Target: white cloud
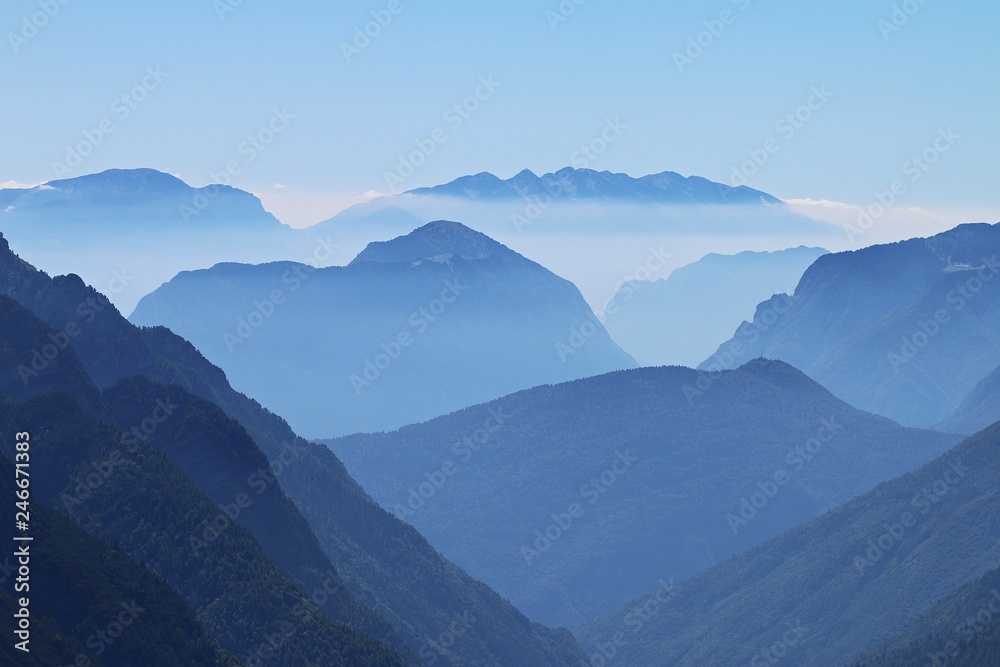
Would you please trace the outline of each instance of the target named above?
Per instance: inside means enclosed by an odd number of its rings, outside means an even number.
[[[919,207],[884,207],[879,204],[859,205],[825,199],[804,198],[784,200],[791,210],[802,215],[838,226],[845,231],[845,249],[932,235],[949,229],[968,220]]]
[[[11,180],[12,181],[0,182],[0,189],[28,189],[36,187],[39,184],[24,184]]]

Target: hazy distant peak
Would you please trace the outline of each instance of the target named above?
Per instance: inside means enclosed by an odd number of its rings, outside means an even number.
[[[65,238],[66,230],[75,230],[89,223],[96,229],[109,230],[113,224],[123,224],[130,228],[139,227],[181,230],[187,232],[191,225],[219,227],[223,224],[231,224],[242,230],[250,228],[281,230],[280,222],[264,209],[262,202],[252,194],[230,186],[214,184],[201,188],[194,188],[175,176],[148,168],[133,169],[110,169],[99,173],[53,181],[28,189],[0,189],[0,214],[4,215],[6,224],[24,224],[57,238]]]
[[[145,193],[167,193],[191,189],[189,185],[172,175],[148,168],[136,169],[111,169],[98,173],[60,180],[55,180],[38,187],[42,189],[53,188],[64,191],[86,191],[93,193],[112,194],[118,192],[126,192],[130,194]]]
[[[366,262],[387,263],[418,262],[423,260],[444,257],[476,260],[494,257],[520,257],[516,253],[493,239],[458,222],[440,220],[428,223],[408,234],[389,241],[371,243],[352,261],[351,266]]]
[[[413,190],[404,194],[440,194],[475,199],[482,197],[489,198],[502,198],[510,195],[512,188],[510,184],[489,172],[483,172],[476,174],[462,177],[444,185]]]
[[[195,196],[202,193],[211,201],[223,200],[262,209],[259,199],[250,193],[228,185],[212,184],[202,188],[195,188],[177,177],[151,168],[111,169],[102,172],[48,182],[32,188],[0,190],[0,201],[8,201],[23,205],[45,204],[55,200],[85,201],[98,205],[111,205],[124,202],[151,205],[155,202],[164,200],[188,202],[194,207],[197,203]]]
[[[817,256],[829,254],[829,251],[821,247],[800,245],[800,246],[777,250],[766,250],[762,251],[752,250],[741,251],[735,254],[717,253],[713,252],[706,255],[701,259],[731,259],[735,258],[751,260],[782,257],[801,256]]]
[[[800,245],[779,250],[763,251],[756,251],[748,250],[737,253],[737,256],[762,256],[791,255],[796,254],[813,255],[817,253],[824,254],[831,252],[823,247]]]
[[[712,205],[736,204],[747,205],[783,205],[781,201],[770,195],[744,186],[733,187],[696,176],[686,177],[670,171],[635,178],[627,174],[566,167],[555,172],[538,176],[526,168],[510,179],[504,180],[488,172],[461,177],[443,185],[412,190],[405,194],[456,197],[470,199],[511,199],[547,195],[559,198],[573,199],[584,198],[656,203]]]
[[[539,177],[531,170],[526,168],[517,174],[510,180],[527,179],[536,179]]]

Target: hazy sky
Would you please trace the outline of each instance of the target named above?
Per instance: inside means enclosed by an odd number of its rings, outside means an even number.
[[[866,206],[897,180],[906,183],[895,203],[965,220],[1000,220],[995,179],[1000,140],[996,111],[1000,102],[1000,51],[995,47],[1000,5],[991,1],[852,0],[819,3],[784,0],[718,0],[707,2],[545,0],[387,0],[344,2],[225,0],[144,1],[10,0],[0,10],[0,182],[29,184],[116,167],[151,167],[176,174],[195,186],[230,177],[233,185],[258,193],[280,218],[296,226],[318,221],[371,193],[429,185],[485,170],[507,178],[525,167],[540,173],[572,164],[639,175],[668,170],[729,182],[739,179],[784,199],[819,200]],[[387,179],[414,150],[418,166],[400,182]],[[764,165],[735,172],[753,151]],[[618,125],[613,142],[598,141],[611,122]],[[593,142],[604,151],[589,156],[578,149]],[[909,162],[926,150],[934,165]],[[89,153],[77,160],[70,147]]]

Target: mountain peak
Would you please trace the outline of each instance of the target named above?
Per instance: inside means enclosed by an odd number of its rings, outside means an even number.
[[[821,386],[798,369],[784,361],[760,356],[744,363],[734,372],[753,374],[760,377],[784,377],[799,380],[818,387]]]
[[[827,396],[834,398],[827,389],[794,366],[784,361],[761,356],[750,359],[734,369],[721,369],[717,367],[704,367],[703,371],[714,373],[717,381],[724,383],[732,383],[736,386],[741,386],[748,382],[761,383],[784,390],[792,391],[802,396]]]
[[[260,200],[252,194],[230,186],[214,184],[201,188],[192,187],[176,176],[148,168],[132,169],[110,169],[102,172],[49,182],[29,189],[0,189],[0,211],[8,225],[21,224],[55,237],[65,237],[63,225],[69,225],[71,230],[78,230],[85,221],[93,222],[96,228],[106,232],[110,223],[125,223],[130,227],[143,223],[164,227],[175,225],[184,229],[195,219],[201,224],[237,223],[243,231],[248,223],[275,228],[280,222],[264,209]]]
[[[428,259],[446,259],[457,258],[471,260],[477,260],[505,256],[515,256],[516,253],[493,239],[458,222],[439,220],[428,223],[408,234],[388,241],[370,243],[350,264],[354,265],[367,262],[390,263],[417,262]]]
[[[411,190],[405,194],[473,199],[503,200],[545,195],[576,199],[582,198],[668,204],[727,205],[761,205],[778,206],[783,203],[771,195],[743,186],[733,187],[695,176],[687,177],[668,171],[636,178],[627,174],[567,166],[552,173],[538,176],[526,168],[506,181],[488,172],[464,176],[442,185]]]
[[[52,188],[65,191],[84,190],[91,192],[98,191],[107,194],[126,192],[130,194],[141,193],[162,193],[192,189],[189,185],[175,176],[149,168],[138,168],[136,169],[111,169],[101,172],[67,179],[51,181],[39,187],[45,189]]]

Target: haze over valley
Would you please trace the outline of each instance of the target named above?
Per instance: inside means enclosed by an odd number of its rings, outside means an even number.
[[[996,3],[727,1],[707,3],[364,0],[359,3],[71,3],[66,0],[15,0],[0,8],[5,45],[0,102],[0,443],[0,666],[52,667],[997,667],[1000,657],[1000,209],[994,179],[1000,146]]]

